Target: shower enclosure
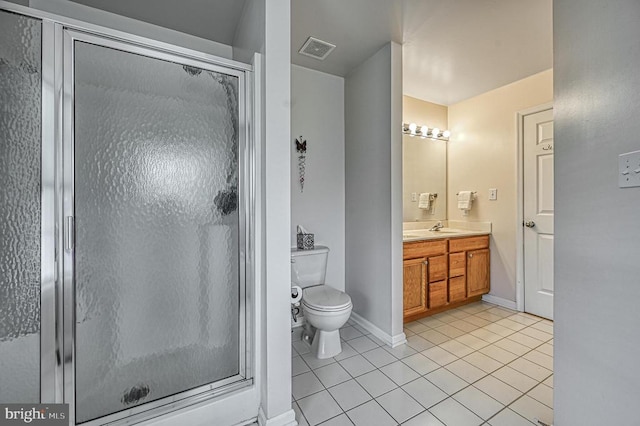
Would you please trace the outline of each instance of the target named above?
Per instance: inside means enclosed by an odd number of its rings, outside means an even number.
[[[69,402],[72,424],[129,424],[252,385],[251,286],[247,285],[250,272],[252,154],[248,141],[249,67],[238,63],[91,26],[71,25],[51,16],[5,5],[0,11],[0,195],[0,363],[0,403]]]

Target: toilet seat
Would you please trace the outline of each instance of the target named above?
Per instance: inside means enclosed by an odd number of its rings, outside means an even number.
[[[302,303],[306,308],[326,312],[342,311],[346,309],[350,309],[352,305],[350,296],[345,293],[327,285],[319,285],[303,289],[303,294]]]

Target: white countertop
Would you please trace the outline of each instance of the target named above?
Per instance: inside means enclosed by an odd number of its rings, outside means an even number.
[[[443,228],[439,231],[430,231],[427,229],[421,229],[407,230],[403,231],[403,242],[409,242],[425,240],[432,240],[448,238],[453,238],[473,236],[484,235],[490,235],[490,232],[464,229],[448,228]]]

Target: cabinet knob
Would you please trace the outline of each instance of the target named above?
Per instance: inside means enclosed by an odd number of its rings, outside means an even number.
[[[424,263],[426,265],[428,265],[428,260],[425,260]]]
[[[473,253],[469,253],[469,258],[472,258],[473,257]]]

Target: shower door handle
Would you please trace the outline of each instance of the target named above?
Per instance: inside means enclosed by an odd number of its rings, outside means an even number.
[[[74,216],[67,216],[65,222],[65,250],[70,253],[74,248],[74,225],[75,227],[74,220]]]

